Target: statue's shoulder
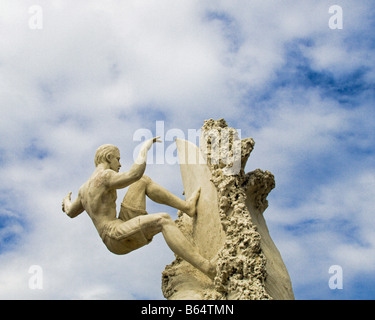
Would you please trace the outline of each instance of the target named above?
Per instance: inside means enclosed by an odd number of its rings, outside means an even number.
[[[100,176],[105,179],[109,179],[110,178],[116,174],[116,172],[111,169],[106,169],[104,170],[103,170],[100,172]]]
[[[98,170],[93,173],[89,179],[82,187],[84,187],[86,184],[86,188],[91,187],[91,186],[98,187],[101,185],[106,184],[106,182],[108,182],[115,173],[113,170],[109,169],[106,169],[102,170]]]

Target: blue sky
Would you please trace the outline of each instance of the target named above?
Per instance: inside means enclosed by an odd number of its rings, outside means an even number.
[[[373,130],[375,122],[375,46],[373,1],[259,1],[174,1],[170,0],[150,1],[20,1],[2,0],[0,6],[0,172],[2,177],[0,185],[0,299],[163,299],[160,287],[162,269],[175,258],[159,235],[150,245],[121,258],[107,252],[88,217],[84,214],[71,221],[61,211],[61,200],[71,190],[75,194],[94,169],[93,158],[96,148],[103,143],[112,143],[120,147],[123,171],[129,168],[133,160],[133,151],[140,143],[132,138],[136,131],[143,128],[156,133],[156,121],[164,121],[164,132],[177,129],[188,135],[188,130],[199,129],[207,118],[225,118],[229,125],[241,130],[242,137],[253,137],[256,144],[246,168],[247,172],[259,168],[270,171],[275,175],[276,187],[268,197],[269,207],[264,214],[272,237],[279,249],[290,274],[296,299],[375,299],[375,225],[374,212],[375,186],[375,144]],[[182,183],[177,165],[151,164],[146,168],[148,176],[182,197]],[[43,290],[32,290],[28,287],[29,267],[37,264],[43,268]],[[343,270],[343,290],[329,289],[329,267],[338,264]],[[330,29],[330,5],[340,5],[343,10],[343,29]],[[29,23],[33,16],[28,9],[36,4],[42,9],[43,29],[30,29]],[[150,202],[148,212],[166,211],[176,218],[176,211]],[[165,140],[163,151],[173,143]],[[121,202],[125,191],[117,193]]]

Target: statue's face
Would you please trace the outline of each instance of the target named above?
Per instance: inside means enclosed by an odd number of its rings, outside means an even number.
[[[113,171],[119,172],[120,166],[121,168],[120,159],[120,153],[117,151],[111,154],[110,155],[108,160],[109,160],[110,169],[115,170]]]

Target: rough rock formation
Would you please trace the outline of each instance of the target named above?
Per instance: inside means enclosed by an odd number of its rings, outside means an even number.
[[[202,190],[197,209],[197,215],[192,219],[182,212],[178,212],[177,224],[182,231],[199,249],[202,255],[216,263],[217,267],[217,275],[213,281],[189,264],[178,257],[164,270],[162,277],[162,288],[164,296],[168,299],[229,299],[253,300],[276,299],[294,299],[290,278],[279,252],[270,236],[263,214],[268,205],[267,196],[275,186],[274,176],[269,172],[258,169],[248,173],[244,172],[245,165],[254,146],[254,140],[250,138],[241,140],[236,130],[228,127],[224,119],[216,120],[206,120],[201,130],[200,149],[188,141],[176,140],[185,195],[187,199],[199,186]]]

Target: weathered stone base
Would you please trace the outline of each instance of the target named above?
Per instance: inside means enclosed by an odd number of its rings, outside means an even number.
[[[279,252],[270,236],[263,214],[268,205],[266,198],[275,185],[274,176],[269,172],[258,169],[245,174],[244,169],[247,160],[254,146],[254,141],[250,138],[240,140],[235,129],[229,128],[223,119],[217,121],[210,119],[202,126],[201,150],[191,143],[183,140],[176,140],[185,195],[187,199],[197,188],[201,186],[201,196],[198,203],[197,214],[193,219],[180,211],[176,223],[189,240],[197,246],[203,256],[210,260],[215,259],[217,266],[217,275],[213,281],[179,257],[164,269],[162,277],[162,289],[165,297],[172,300],[181,299],[259,300],[272,299],[294,299],[290,278]]]

